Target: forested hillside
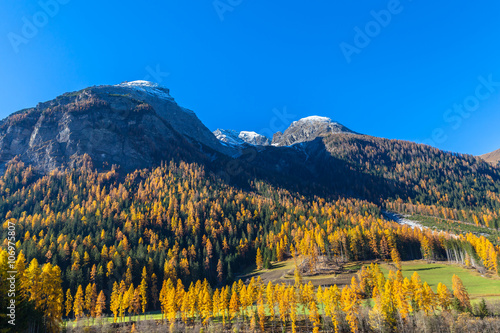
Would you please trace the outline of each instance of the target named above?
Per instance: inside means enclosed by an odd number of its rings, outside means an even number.
[[[213,288],[234,282],[235,274],[244,267],[256,263],[268,269],[273,262],[299,256],[307,266],[301,268],[313,274],[319,258],[326,257],[341,263],[362,260],[388,259],[398,265],[402,260],[419,259],[454,261],[469,266],[480,267],[496,273],[499,248],[485,238],[469,234],[458,238],[453,235],[403,226],[383,219],[379,206],[367,201],[349,197],[333,199],[314,196],[308,197],[257,180],[249,183],[246,190],[229,186],[199,165],[172,162],[150,170],[138,170],[123,177],[113,170],[101,174],[86,165],[77,170],[54,171],[44,176],[37,175],[32,168],[14,159],[0,181],[0,216],[5,216],[2,230],[3,248],[8,249],[8,225],[16,225],[18,266],[30,276],[23,288],[41,315],[47,315],[48,303],[37,306],[37,270],[50,270],[62,282],[53,288],[68,299],[83,297],[83,291],[89,298],[102,294],[101,300],[106,299],[103,312],[110,311],[113,287],[122,284],[127,290],[145,283],[147,287],[145,310],[160,309],[159,291],[165,281],[181,281],[185,286],[205,279]],[[69,314],[82,315],[71,308]],[[59,302],[58,296],[51,300]]]
[[[416,213],[466,221],[497,228],[500,223],[500,169],[493,167],[481,159],[470,155],[450,153],[435,148],[406,141],[384,139],[366,136],[348,135],[330,135],[324,139],[326,148],[335,157],[345,162],[351,170],[364,174],[370,174],[376,181],[380,178],[392,183],[399,190],[392,193],[384,193],[383,188],[377,191],[375,181],[365,184],[367,194],[376,193],[371,197],[375,201],[377,195],[388,209],[406,213]]]

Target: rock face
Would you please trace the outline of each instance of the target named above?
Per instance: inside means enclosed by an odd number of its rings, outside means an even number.
[[[213,133],[218,140],[225,145],[233,146],[237,146],[242,145],[246,142],[243,139],[239,138],[239,133],[234,130],[230,130],[218,129],[213,132]]]
[[[500,166],[500,149],[493,152],[479,156],[482,158],[486,161],[496,166]]]
[[[36,166],[43,173],[59,167],[70,167],[78,165],[86,153],[90,157],[95,168],[109,168],[112,164],[116,164],[127,170],[149,167],[163,161],[178,157],[189,161],[211,158],[218,153],[230,155],[232,152],[228,147],[224,147],[202,123],[193,112],[179,106],[170,95],[168,89],[146,81],[137,81],[113,86],[101,86],[88,88],[77,92],[64,94],[51,101],[39,104],[34,108],[23,110],[13,114],[0,122],[0,168],[17,155],[23,161]]]
[[[262,146],[268,146],[272,143],[271,142],[267,137],[252,131],[243,131],[239,133],[239,138],[243,139],[245,142],[253,145]]]
[[[233,130],[229,130],[217,129],[213,133],[217,139],[226,145],[233,146],[239,146],[247,144],[258,146],[269,146],[271,142],[268,138],[255,132],[248,131],[244,131],[238,132]]]
[[[346,133],[357,134],[336,121],[332,121],[330,118],[315,116],[311,116],[299,120],[292,123],[288,129],[284,133],[278,132],[273,136],[272,145],[275,146],[290,146],[297,143],[312,141],[317,138],[332,134]]]

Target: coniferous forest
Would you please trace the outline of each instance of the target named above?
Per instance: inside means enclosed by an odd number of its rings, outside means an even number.
[[[414,228],[387,219],[384,209],[402,213],[415,212],[430,216],[442,217],[494,228],[498,225],[498,171],[475,160],[436,152],[429,163],[413,151],[410,160],[404,162],[405,154],[389,155],[372,151],[369,141],[362,141],[368,146],[344,145],[354,155],[360,169],[389,178],[402,178],[416,190],[416,198],[385,198],[377,204],[360,198],[333,194],[329,197],[307,196],[255,179],[244,188],[228,184],[198,164],[169,162],[157,167],[124,174],[114,169],[100,172],[88,165],[41,175],[18,159],[13,160],[0,180],[0,216],[4,216],[0,262],[2,269],[2,293],[9,289],[8,275],[11,252],[15,249],[16,292],[18,315],[30,314],[22,329],[54,332],[75,329],[79,323],[93,321],[93,329],[160,330],[210,329],[230,331],[237,327],[250,331],[335,331],[403,331],[429,324],[443,330],[458,320],[470,325],[500,325],[494,316],[487,323],[473,318],[490,315],[485,302],[480,309],[472,306],[467,291],[459,277],[454,275],[452,285],[440,284],[433,289],[415,273],[410,277],[402,277],[402,262],[414,260],[455,264],[493,276],[498,276],[499,239],[474,233],[452,234],[426,228]],[[315,285],[301,281],[303,276],[315,276],[325,262],[340,269],[348,263],[363,263],[352,279],[341,285]],[[266,271],[290,259],[294,262],[293,277],[288,281],[263,281],[259,275],[243,278],[241,273],[251,266]],[[474,180],[456,170],[459,163],[465,168],[484,168]],[[159,313],[162,317],[153,321],[129,321],[146,313]],[[391,268],[385,275],[375,263],[388,263]],[[9,240],[11,226],[15,226],[17,238],[14,243]],[[387,151],[409,148],[397,142]],[[101,320],[112,317],[107,327]],[[2,298],[2,307],[7,307],[6,298]],[[365,156],[374,163],[363,162]]]

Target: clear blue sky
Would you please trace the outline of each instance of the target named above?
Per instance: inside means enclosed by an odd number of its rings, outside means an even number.
[[[147,78],[169,87],[172,94],[181,105],[193,109],[210,129],[227,128],[242,130],[267,131],[286,127],[273,111],[286,109],[286,122],[310,115],[328,116],[359,132],[384,137],[429,142],[442,149],[473,154],[485,153],[500,148],[500,85],[485,86],[478,78],[500,82],[500,2],[492,0],[478,2],[449,0],[439,1],[401,0],[398,6],[394,1],[351,1],[219,0],[215,9],[213,0],[195,1],[167,0],[130,1],[60,0],[59,8],[42,6],[35,0],[3,1],[0,13],[0,117],[53,98],[62,93],[100,84],[111,84]],[[384,24],[376,23],[371,11],[378,11],[391,9],[390,22],[384,14],[379,19]],[[361,39],[355,40],[356,26],[373,36],[368,43]],[[356,48],[348,63],[340,46]],[[453,105],[465,103],[472,112],[452,110]],[[34,20],[40,26],[37,32],[29,29]],[[158,68],[169,75],[149,75]]]

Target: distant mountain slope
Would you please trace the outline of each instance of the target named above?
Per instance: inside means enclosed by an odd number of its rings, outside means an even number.
[[[493,152],[479,156],[482,158],[486,161],[494,165],[498,165],[500,162],[500,149]]]
[[[256,177],[291,190],[306,191],[310,194],[351,196],[364,198],[383,205],[388,201],[399,201],[413,204],[421,208],[428,205],[430,214],[439,215],[443,213],[439,206],[451,209],[461,218],[472,222],[474,218],[468,213],[464,215],[461,209],[482,211],[476,216],[480,223],[485,223],[484,216],[488,210],[493,213],[493,221],[497,218],[500,226],[500,171],[489,164],[471,155],[450,153],[428,146],[400,140],[392,140],[348,133],[333,133],[313,140],[284,147],[267,146],[260,150],[248,151],[237,159],[236,165],[246,171],[238,174],[242,181]]]

